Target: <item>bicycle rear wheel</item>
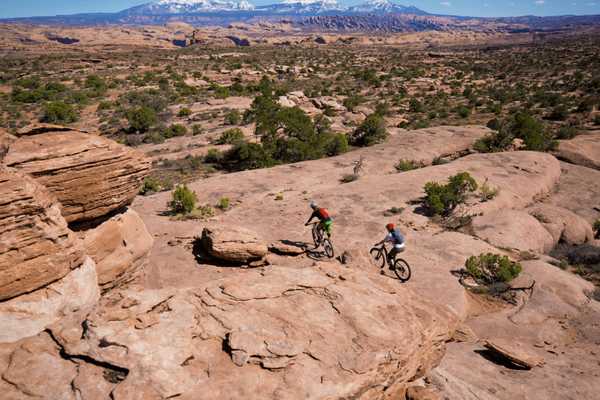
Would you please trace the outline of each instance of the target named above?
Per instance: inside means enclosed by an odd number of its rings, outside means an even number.
[[[409,280],[411,276],[411,270],[409,265],[405,260],[401,259],[396,259],[395,263],[394,264],[394,272],[400,281],[405,282]]]
[[[370,250],[370,254],[375,263],[376,267],[383,268],[385,264],[385,256],[380,248],[375,247]]]
[[[326,254],[328,258],[333,258],[334,256],[334,249],[332,244],[329,239],[324,239],[323,246]]]

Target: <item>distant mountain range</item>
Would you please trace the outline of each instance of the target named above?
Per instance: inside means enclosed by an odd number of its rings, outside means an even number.
[[[393,0],[369,0],[356,6],[346,6],[335,0],[286,0],[268,5],[256,6],[248,0],[156,0],[115,13],[96,13],[39,17],[5,19],[0,21],[4,23],[15,23],[82,26],[115,24],[120,25],[157,25],[172,22],[184,22],[195,26],[218,25],[226,25],[237,22],[278,21],[288,21],[304,29],[336,31],[395,32],[411,32],[428,30],[481,29],[483,25],[488,29],[510,32],[545,31],[566,29],[582,26],[600,26],[600,16],[573,16],[537,17],[529,16],[505,18],[476,18],[453,16],[433,15],[414,6],[401,5]]]

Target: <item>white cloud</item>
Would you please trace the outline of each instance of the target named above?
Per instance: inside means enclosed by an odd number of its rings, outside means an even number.
[[[545,0],[536,0],[535,3],[537,5],[543,5],[545,4]]]
[[[447,7],[451,7],[451,2],[449,1],[442,1],[440,4],[443,6]]]

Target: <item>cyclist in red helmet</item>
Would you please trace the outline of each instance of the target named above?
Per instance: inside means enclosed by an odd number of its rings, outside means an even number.
[[[392,223],[388,223],[386,226],[387,234],[385,238],[380,242],[375,245],[377,246],[381,245],[385,243],[392,243],[392,248],[388,254],[388,261],[390,269],[394,270],[394,261],[397,254],[403,252],[405,249],[405,239],[403,235],[397,227]]]

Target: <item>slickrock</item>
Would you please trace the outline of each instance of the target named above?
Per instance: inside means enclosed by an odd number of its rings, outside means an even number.
[[[5,164],[31,175],[57,197],[62,205],[62,213],[68,223],[94,219],[105,215],[130,203],[138,192],[141,183],[149,169],[150,164],[143,154],[110,140],[98,136],[77,131],[42,131],[36,134],[22,134],[19,139],[12,143],[4,160]]]
[[[138,214],[131,208],[124,213],[116,216],[106,221],[96,228],[85,231],[83,240],[85,251],[96,263],[96,268],[98,275],[98,282],[104,290],[117,286],[131,279],[152,247],[153,239]]]
[[[97,312],[91,313],[83,324],[52,328],[52,332],[68,357],[88,359],[129,370],[127,378],[116,386],[112,396],[117,400],[143,397],[129,397],[143,388],[150,397],[167,398],[179,395],[183,399],[245,398],[251,399],[346,398],[360,396],[366,400],[403,394],[408,381],[419,377],[440,360],[456,318],[446,310],[421,299],[410,290],[375,274],[371,276],[360,270],[350,273],[342,266],[333,264],[315,268],[275,267],[245,270],[242,277],[233,275],[186,290],[121,291],[103,298]],[[346,273],[346,280],[332,277]],[[89,398],[82,390],[82,398]]]
[[[558,207],[546,204],[540,204],[527,209],[528,213],[535,217],[553,237],[555,245],[561,240],[567,243],[576,245],[585,243],[593,240],[594,233],[590,224],[584,219],[573,212],[561,207]]]
[[[36,335],[60,319],[73,313],[83,310],[92,308],[98,301],[100,294],[96,275],[95,264],[91,258],[86,257],[82,265],[69,273],[58,281],[35,291],[0,303],[0,343],[17,341],[23,338]]]
[[[531,350],[524,348],[526,347],[517,342],[500,339],[487,339],[484,343],[485,348],[512,363],[524,368],[529,369],[535,368],[543,365],[543,358],[533,354]]]
[[[0,232],[2,239],[0,243],[0,301],[33,291],[60,279],[82,263],[83,255],[76,237],[68,228],[65,220],[62,216],[56,199],[36,181],[20,173],[4,168],[0,168]]]
[[[573,139],[560,141],[555,155],[560,158],[572,163],[583,166],[600,170],[600,131],[596,131],[592,133],[580,135]]]
[[[268,250],[266,243],[259,238],[255,233],[243,228],[233,227],[211,227],[209,228],[204,228],[202,232],[201,240],[205,249],[209,255],[220,260],[238,263],[247,263],[259,260],[267,256]]]
[[[510,210],[502,210],[479,216],[473,219],[472,227],[475,235],[487,241],[491,244],[497,247],[509,249],[514,249],[522,251],[531,251],[537,253],[545,253],[551,250],[554,246],[555,242],[552,236],[542,225],[538,220],[524,211]]]
[[[432,389],[423,387],[416,386],[412,386],[408,388],[406,396],[406,400],[441,400],[442,398],[439,393],[438,393]]]

